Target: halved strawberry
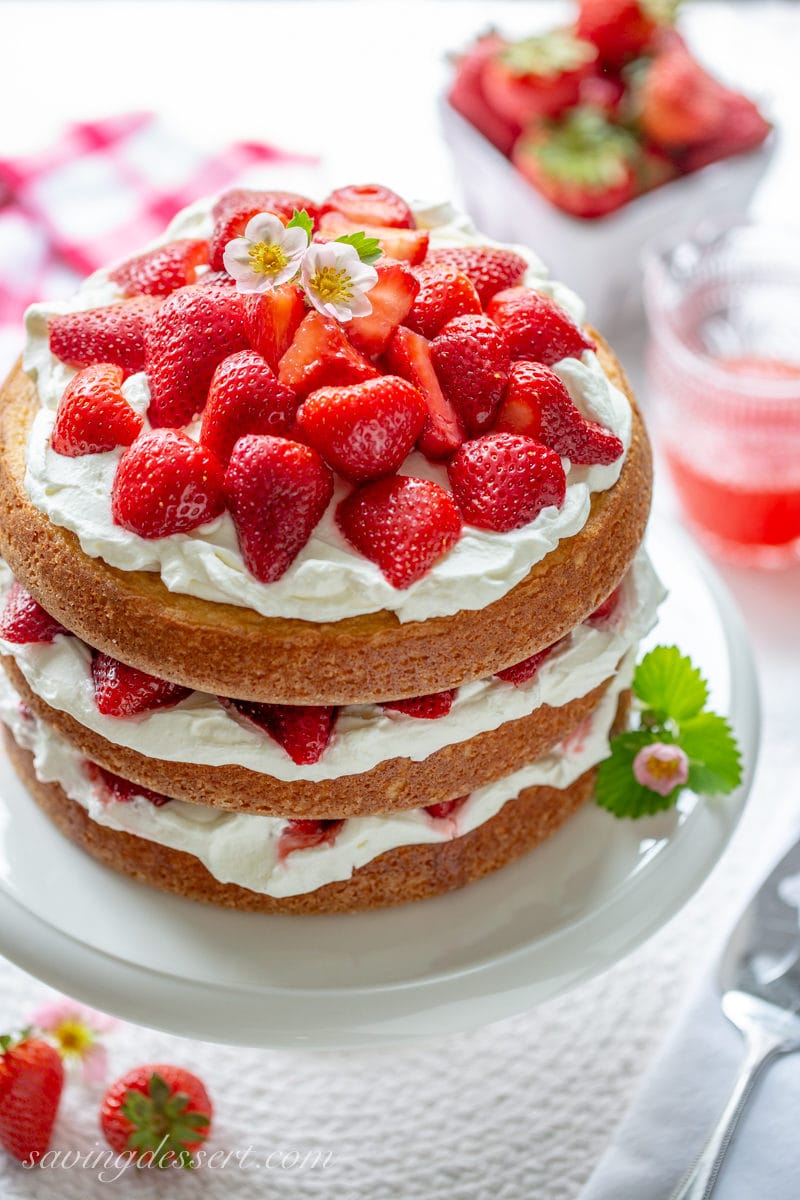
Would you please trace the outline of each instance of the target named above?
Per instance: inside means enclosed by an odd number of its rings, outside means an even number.
[[[492,433],[464,444],[449,465],[448,472],[454,499],[466,522],[477,527],[505,533],[532,522],[542,509],[552,505],[559,507],[563,504],[566,488],[566,478],[560,458],[553,450],[530,438],[504,433]]]
[[[494,427],[496,432],[509,432],[535,438],[577,464],[611,464],[625,451],[621,440],[599,423],[587,420],[574,403],[563,383],[553,371],[539,363],[519,361],[512,366],[506,394]]]
[[[550,655],[559,643],[554,643],[523,660],[505,669],[495,672],[497,678],[517,686],[527,682],[537,674],[541,665]]]
[[[556,302],[542,294],[529,288],[519,287],[498,292],[489,303],[487,314],[503,332],[512,359],[530,358],[550,366],[567,357],[579,357],[585,349],[596,349],[595,344],[572,320]]]
[[[377,238],[385,256],[418,265],[425,257],[429,242],[429,234],[426,230],[412,229],[405,229],[352,222],[338,212],[330,211],[319,218],[315,235],[316,240],[334,240],[343,235],[361,231],[368,236]]]
[[[332,846],[339,831],[344,824],[344,820],[329,819],[325,820],[295,819],[287,822],[282,831],[278,843],[278,860],[282,861],[291,853],[327,844]]]
[[[112,512],[115,523],[144,538],[157,538],[190,531],[220,515],[224,511],[223,470],[214,455],[179,430],[156,429],[141,436],[124,452],[120,460],[112,487]]]
[[[296,764],[311,764],[319,761],[332,738],[339,709],[332,706],[294,706],[253,702],[234,699],[220,698],[224,706],[233,709],[266,733],[283,747]]]
[[[508,155],[520,131],[520,126],[514,122],[509,122],[497,112],[487,99],[483,84],[483,74],[487,63],[505,44],[498,35],[490,33],[480,38],[457,59],[455,76],[448,95],[449,104],[467,120],[503,154]]]
[[[273,370],[277,371],[281,359],[291,344],[297,330],[308,311],[302,290],[291,284],[285,284],[275,289],[261,294],[245,295],[243,305],[245,331],[251,346],[264,358]]]
[[[199,239],[179,239],[125,261],[109,273],[109,277],[119,285],[125,296],[132,296],[145,294],[164,296],[181,287],[194,283],[197,278],[197,267],[208,263],[209,246],[207,241]]]
[[[146,372],[150,386],[151,398],[148,415],[153,427],[171,426],[175,428],[187,424],[205,405],[209,386],[216,367],[224,358],[248,346],[244,327],[242,297],[238,292],[225,288],[188,287],[177,291],[167,298],[147,330]]]
[[[18,644],[51,643],[58,634],[69,635],[69,631],[50,615],[46,611],[18,581],[14,580],[10,587],[0,619],[0,637],[11,643]]]
[[[48,321],[49,345],[54,356],[73,367],[84,367],[101,363],[110,363],[122,367],[126,376],[143,370],[145,366],[145,341],[150,322],[159,310],[163,302],[159,297],[139,297],[103,307],[55,316]]]
[[[138,798],[143,798],[155,807],[162,807],[171,802],[170,798],[145,786],[137,784],[104,768],[97,764],[86,760],[84,766],[91,779],[102,787],[109,794],[111,799],[119,803],[129,803]]]
[[[379,372],[349,341],[340,323],[313,310],[307,314],[297,329],[291,345],[280,360],[278,375],[281,382],[292,389],[301,400],[322,387],[354,384],[378,376]]]
[[[213,270],[218,271],[224,268],[223,255],[228,242],[234,238],[242,235],[250,219],[259,212],[272,212],[286,222],[291,219],[294,211],[306,210],[313,221],[318,210],[311,200],[303,195],[280,191],[261,191],[237,188],[224,193],[219,198],[211,211],[214,224],[210,245],[210,262]]]
[[[417,697],[401,700],[382,702],[382,707],[389,710],[398,711],[408,716],[420,719],[437,719],[447,715],[450,711],[458,689],[450,689],[444,691]]]
[[[250,433],[290,436],[299,401],[291,389],[280,383],[266,361],[253,350],[244,350],[228,357],[219,364],[212,378],[202,419],[199,440],[225,467],[238,438]]]
[[[427,416],[417,443],[420,450],[428,457],[435,460],[446,459],[452,456],[464,440],[465,435],[461,420],[456,410],[444,395],[435,372],[427,340],[419,334],[401,326],[395,332],[386,351],[386,362],[391,372],[407,380],[418,389],[427,407]]]
[[[97,364],[82,369],[70,380],[59,402],[51,439],[52,450],[62,455],[72,457],[109,451],[118,446],[129,446],[142,430],[143,418],[128,403],[121,391],[124,373],[122,368],[111,364]]]
[[[273,582],[281,577],[305,545],[332,497],[334,485],[332,473],[313,448],[286,439],[259,435],[248,435],[240,439],[234,447],[225,477],[225,490],[243,558],[250,572],[263,583]]]
[[[312,393],[298,410],[296,419],[299,436],[318,451],[333,468],[350,481],[360,483],[394,473],[405,459],[419,436],[426,418],[426,408],[422,397],[415,387],[399,377],[388,375],[347,387],[327,387]]]
[[[415,228],[416,224],[412,211],[405,201],[396,193],[381,185],[375,184],[351,185],[334,190],[320,205],[320,215],[332,211],[340,213],[349,220],[361,226],[367,225],[409,228]]]
[[[413,269],[419,284],[419,290],[405,321],[407,327],[429,339],[434,338],[447,322],[458,316],[481,313],[482,307],[476,290],[468,276],[453,266],[443,263],[430,265],[426,262]]]
[[[476,436],[490,427],[505,390],[510,366],[509,350],[504,334],[487,315],[471,315],[456,318],[448,323],[432,342],[430,347],[433,364],[444,394],[458,412],[469,436]]]
[[[353,318],[346,326],[347,336],[356,348],[365,355],[372,357],[383,353],[394,331],[405,321],[419,290],[419,282],[411,268],[406,263],[382,257],[375,265],[379,280],[367,294],[373,308],[369,316]]]
[[[469,798],[469,794],[450,800],[436,803],[425,807],[424,811],[436,820],[442,820],[450,817],[462,807]]]
[[[478,295],[481,305],[485,306],[496,292],[520,284],[528,266],[525,259],[514,251],[503,247],[465,245],[460,246],[432,248],[428,253],[425,264],[443,264],[452,267],[466,275],[472,282]]]
[[[581,82],[592,70],[597,57],[597,48],[566,29],[557,29],[549,33],[527,38],[501,47],[486,63],[482,78],[483,92],[496,111],[507,121],[522,128],[535,118],[556,116],[578,102]]]
[[[384,479],[362,486],[338,505],[337,521],[346,539],[367,558],[376,563],[392,586],[399,589],[407,587],[425,575],[435,563],[449,551],[459,538],[462,524],[456,505],[448,492],[432,481],[404,476]]]
[[[94,650],[91,667],[95,701],[98,710],[102,715],[118,717],[131,717],[147,711],[174,706],[190,694],[190,689],[164,680],[123,663],[104,653]]]

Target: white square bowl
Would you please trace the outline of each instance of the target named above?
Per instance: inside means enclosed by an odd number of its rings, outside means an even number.
[[[641,314],[642,288],[641,251],[651,239],[668,231],[676,238],[696,228],[703,220],[743,216],[773,153],[775,133],[758,149],[724,160],[677,179],[639,197],[618,211],[595,220],[581,220],[563,213],[546,200],[484,136],[442,99],[440,106],[445,137],[453,157],[466,208],[480,230],[497,241],[522,243],[538,253],[554,277],[576,291],[586,303],[588,320],[606,330],[618,326]]]

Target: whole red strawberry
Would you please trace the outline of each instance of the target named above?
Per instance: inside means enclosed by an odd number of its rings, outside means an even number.
[[[200,441],[224,466],[228,463],[235,441],[249,433],[289,436],[294,420],[299,401],[294,393],[279,381],[266,361],[253,350],[245,350],[230,356],[220,363],[212,378],[201,424]]]
[[[422,262],[426,255],[429,243],[429,234],[427,230],[368,224],[352,221],[337,211],[331,210],[320,217],[315,235],[315,240],[329,240],[336,239],[343,235],[361,232],[378,240],[384,254],[390,258],[416,264]]]
[[[171,802],[169,797],[118,775],[86,759],[84,765],[85,769],[90,778],[101,785],[105,792],[117,803],[130,803],[142,797],[155,807],[162,807]]]
[[[278,858],[281,862],[291,853],[327,844],[332,846],[339,831],[344,824],[343,820],[330,819],[326,820],[297,819],[287,821],[281,833],[278,843]]]
[[[556,302],[538,292],[528,288],[518,287],[498,292],[488,306],[487,314],[503,332],[512,359],[530,358],[550,366],[567,357],[579,357],[585,349],[596,349],[595,345]]]
[[[308,312],[303,292],[292,284],[286,284],[265,293],[244,296],[243,306],[245,330],[250,344],[266,361],[273,370],[277,371],[281,359],[290,346],[300,324]]]
[[[455,76],[448,95],[449,104],[505,155],[509,153],[520,131],[519,125],[502,117],[489,102],[484,90],[483,77],[487,62],[505,45],[498,35],[489,33],[478,40],[458,57]]]
[[[340,213],[349,220],[363,226],[367,225],[414,228],[416,224],[411,210],[405,201],[396,193],[381,185],[375,184],[351,185],[337,189],[324,200],[319,209],[321,215],[332,210]]]
[[[386,352],[386,362],[390,371],[406,380],[417,388],[425,403],[427,411],[426,419],[417,443],[420,450],[432,460],[448,459],[463,441],[465,436],[461,420],[456,410],[443,393],[433,365],[428,341],[419,334],[401,326],[393,335]]]
[[[722,122],[711,138],[688,147],[678,154],[679,167],[684,173],[697,170],[713,162],[754,149],[766,139],[772,127],[761,114],[756,104],[745,96],[726,89],[725,114]]]
[[[284,748],[293,761],[298,764],[313,764],[321,758],[333,735],[338,709],[330,706],[279,705],[220,698],[225,707],[233,709],[265,732]]]
[[[447,469],[454,498],[467,524],[499,532],[506,532],[532,522],[542,509],[551,505],[559,508],[564,500],[566,488],[565,474],[559,456],[553,451],[532,439],[512,434],[494,433],[463,444]]]
[[[157,538],[190,531],[220,515],[224,509],[223,469],[211,453],[182,432],[171,429],[156,429],[138,438],[122,455],[112,487],[112,512],[115,523],[144,538]]]
[[[453,266],[445,263],[431,264],[427,262],[413,269],[420,286],[417,295],[404,323],[409,328],[429,339],[433,338],[447,322],[458,316],[481,313],[482,307],[476,290],[468,276]]]
[[[164,296],[181,287],[194,283],[197,278],[197,268],[208,262],[209,248],[207,241],[198,239],[180,239],[156,248],[126,261],[109,273],[109,277],[116,282],[126,296],[132,296],[146,294]]]
[[[580,0],[577,27],[577,35],[596,45],[602,65],[612,71],[618,71],[631,59],[639,57],[650,48],[658,30],[671,22],[677,5],[676,0]]]
[[[657,145],[670,150],[676,150],[701,143],[715,137],[724,124],[727,104],[727,90],[696,61],[680,38],[672,38],[653,59],[643,78],[638,95],[641,131]]]
[[[505,397],[494,427],[497,432],[509,432],[536,438],[576,464],[610,464],[620,457],[624,450],[621,440],[600,424],[587,420],[577,408],[563,383],[554,372],[540,363],[520,361],[513,364]]]
[[[111,363],[121,367],[126,376],[143,370],[145,366],[145,341],[150,322],[163,303],[159,297],[138,297],[105,307],[53,316],[48,323],[49,345],[54,356],[73,367],[84,367],[100,363]]]
[[[483,90],[489,102],[506,121],[523,129],[531,120],[542,117],[555,117],[578,102],[582,80],[592,72],[597,56],[597,49],[591,43],[578,38],[570,30],[555,30],[546,34],[532,37],[503,46],[486,63],[482,78]]]
[[[315,448],[337,472],[352,482],[363,482],[394,473],[413,447],[423,427],[427,413],[424,401],[415,387],[399,377],[388,375],[348,387],[327,387],[311,394],[297,412],[297,434]]]
[[[398,711],[406,715],[419,719],[437,719],[447,715],[450,711],[458,689],[450,689],[441,692],[400,700],[382,702],[382,707],[389,710]]]
[[[291,219],[294,211],[306,211],[313,220],[318,210],[310,199],[300,194],[278,191],[260,191],[239,188],[227,191],[219,197],[212,210],[213,229],[209,254],[212,270],[217,271],[224,269],[223,254],[229,241],[242,235],[250,219],[258,213],[265,212],[275,213],[285,222]]]
[[[265,583],[273,582],[282,576],[306,544],[333,496],[333,474],[313,448],[296,442],[270,436],[248,435],[236,442],[225,477],[225,490],[229,506],[237,531],[240,549],[247,567],[256,578]]]
[[[134,1068],[118,1079],[107,1090],[101,1103],[100,1122],[102,1131],[108,1143],[118,1155],[128,1153],[133,1161],[141,1161],[166,1168],[176,1164],[189,1168],[193,1165],[193,1155],[210,1135],[213,1106],[205,1087],[199,1078],[183,1068],[164,1064],[148,1064]]]
[[[526,260],[514,251],[503,247],[465,245],[461,246],[434,248],[428,252],[426,263],[447,265],[466,275],[472,282],[478,295],[481,305],[485,306],[496,292],[520,284],[527,268]]]
[[[403,476],[395,476],[365,485],[341,502],[337,510],[337,522],[345,537],[367,558],[376,563],[394,588],[405,588],[424,576],[436,562],[448,552],[459,538],[462,523],[456,506],[448,492],[432,481]]]
[[[358,352],[348,339],[338,321],[315,312],[309,312],[296,330],[293,341],[280,360],[278,375],[281,382],[290,388],[301,400],[321,387],[354,384],[377,376],[378,372],[371,362]]]
[[[102,652],[94,650],[91,665],[95,703],[100,714],[117,717],[130,717],[147,711],[174,706],[191,693],[189,689],[154,676],[121,662]]]
[[[82,369],[70,380],[59,402],[51,439],[52,450],[62,455],[72,457],[112,450],[118,446],[128,446],[135,440],[143,426],[143,417],[133,409],[122,394],[123,368],[109,364],[96,364]]]
[[[382,257],[375,264],[378,280],[368,293],[372,309],[369,315],[352,319],[346,326],[347,337],[363,355],[376,356],[383,352],[396,329],[405,321],[417,295],[420,285],[412,268],[406,263]]]
[[[34,1165],[49,1149],[64,1083],[64,1067],[58,1051],[45,1041],[32,1037],[25,1031],[16,1039],[7,1035],[0,1036],[0,1146],[24,1165]]]
[[[70,633],[62,625],[47,613],[18,581],[14,580],[10,587],[0,619],[0,637],[13,644],[51,643],[56,635]]]
[[[175,292],[166,299],[147,330],[146,367],[151,396],[148,414],[153,427],[179,427],[187,424],[205,405],[209,386],[216,367],[225,357],[247,347],[241,294],[230,289],[190,287]]]
[[[487,315],[458,317],[449,322],[431,343],[431,355],[435,370],[445,396],[457,411],[469,436],[475,436],[490,427],[505,390],[510,366],[509,347],[504,334]]]

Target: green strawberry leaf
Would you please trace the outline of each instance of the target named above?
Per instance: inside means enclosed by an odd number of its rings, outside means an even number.
[[[359,231],[337,237],[336,242],[350,245],[355,248],[362,262],[370,265],[380,258],[383,252],[378,239],[374,237],[368,237],[363,231]]]
[[[736,740],[728,722],[722,717],[712,712],[701,712],[681,723],[677,741],[690,759],[689,786],[698,792],[708,794],[727,794],[741,783],[742,769],[741,757]]]
[[[686,720],[700,713],[708,699],[708,690],[706,682],[687,656],[682,656],[676,646],[658,646],[648,653],[636,668],[633,683],[633,690],[641,704],[658,714],[682,724]]]
[[[302,228],[306,234],[309,244],[311,241],[314,222],[305,209],[299,211],[295,209],[291,219],[287,224],[286,228]]]

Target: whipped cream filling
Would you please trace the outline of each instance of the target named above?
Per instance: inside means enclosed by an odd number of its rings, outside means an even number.
[[[394,589],[376,565],[355,551],[341,535],[335,521],[335,507],[349,489],[342,483],[302,552],[279,580],[266,586],[249,573],[240,554],[234,524],[228,513],[190,533],[145,540],[115,525],[111,512],[111,488],[122,449],[70,459],[54,453],[49,444],[58,401],[74,371],[50,354],[46,323],[53,315],[101,306],[122,298],[105,270],[91,275],[70,301],[32,305],[26,316],[25,368],[37,387],[42,406],[34,421],[29,439],[25,485],[32,503],[54,523],[74,532],[84,552],[120,569],[158,572],[169,591],[248,608],[268,617],[287,617],[322,623],[384,610],[393,611],[401,622],[418,621],[490,605],[511,590],[563,539],[577,535],[588,519],[592,494],[610,488],[618,479],[625,455],[609,466],[574,466],[564,458],[568,489],[561,509],[549,505],[528,525],[504,534],[465,525],[459,542],[424,577],[405,589]],[[586,350],[580,359],[566,358],[554,366],[582,414],[614,431],[628,451],[633,416],[626,396],[609,381],[595,353]],[[471,222],[448,205],[428,205],[414,210],[420,224],[431,230],[431,246],[495,244],[477,232]],[[567,288],[548,280],[542,263],[524,247],[514,247],[529,263],[525,282],[556,298],[579,321],[584,316],[581,302]],[[209,237],[213,198],[198,202],[177,216],[159,242],[187,236]],[[416,452],[409,455],[400,472],[434,480],[449,491],[446,469]],[[123,391],[136,410],[145,413],[150,399],[146,377],[142,373],[127,379]],[[198,422],[187,431],[197,434]]]
[[[472,793],[463,805],[450,816],[438,820],[421,809],[385,816],[347,819],[332,843],[298,850],[279,858],[278,846],[286,819],[229,812],[174,800],[159,808],[141,796],[125,803],[109,798],[89,776],[83,757],[51,728],[25,712],[10,682],[0,673],[0,716],[20,745],[33,752],[36,775],[43,782],[58,782],[69,798],[79,803],[96,823],[188,853],[199,859],[216,879],[278,898],[311,892],[331,882],[349,879],[353,872],[387,851],[406,845],[438,843],[462,836],[491,819],[523,790],[537,785],[565,789],[609,754],[609,736],[620,692],[631,683],[636,650],[630,650],[614,680],[590,718],[549,753],[535,763]]]
[[[518,687],[495,677],[460,686],[449,714],[434,720],[418,719],[374,704],[348,705],[340,711],[332,740],[318,763],[296,765],[280,745],[241,716],[221,706],[214,696],[195,692],[177,706],[123,719],[103,716],[96,707],[91,672],[91,649],[77,638],[60,635],[50,644],[14,644],[0,638],[0,652],[12,656],[32,691],[51,707],[64,712],[107,740],[150,758],[218,767],[233,764],[285,781],[308,780],[316,782],[367,772],[383,761],[399,757],[421,762],[447,745],[456,744],[530,714],[542,705],[561,707],[612,677],[623,655],[653,628],[664,590],[645,552],[641,550],[624,582],[619,603],[612,617],[602,625],[581,624],[543,663],[534,677]],[[11,573],[0,563],[8,584]]]

